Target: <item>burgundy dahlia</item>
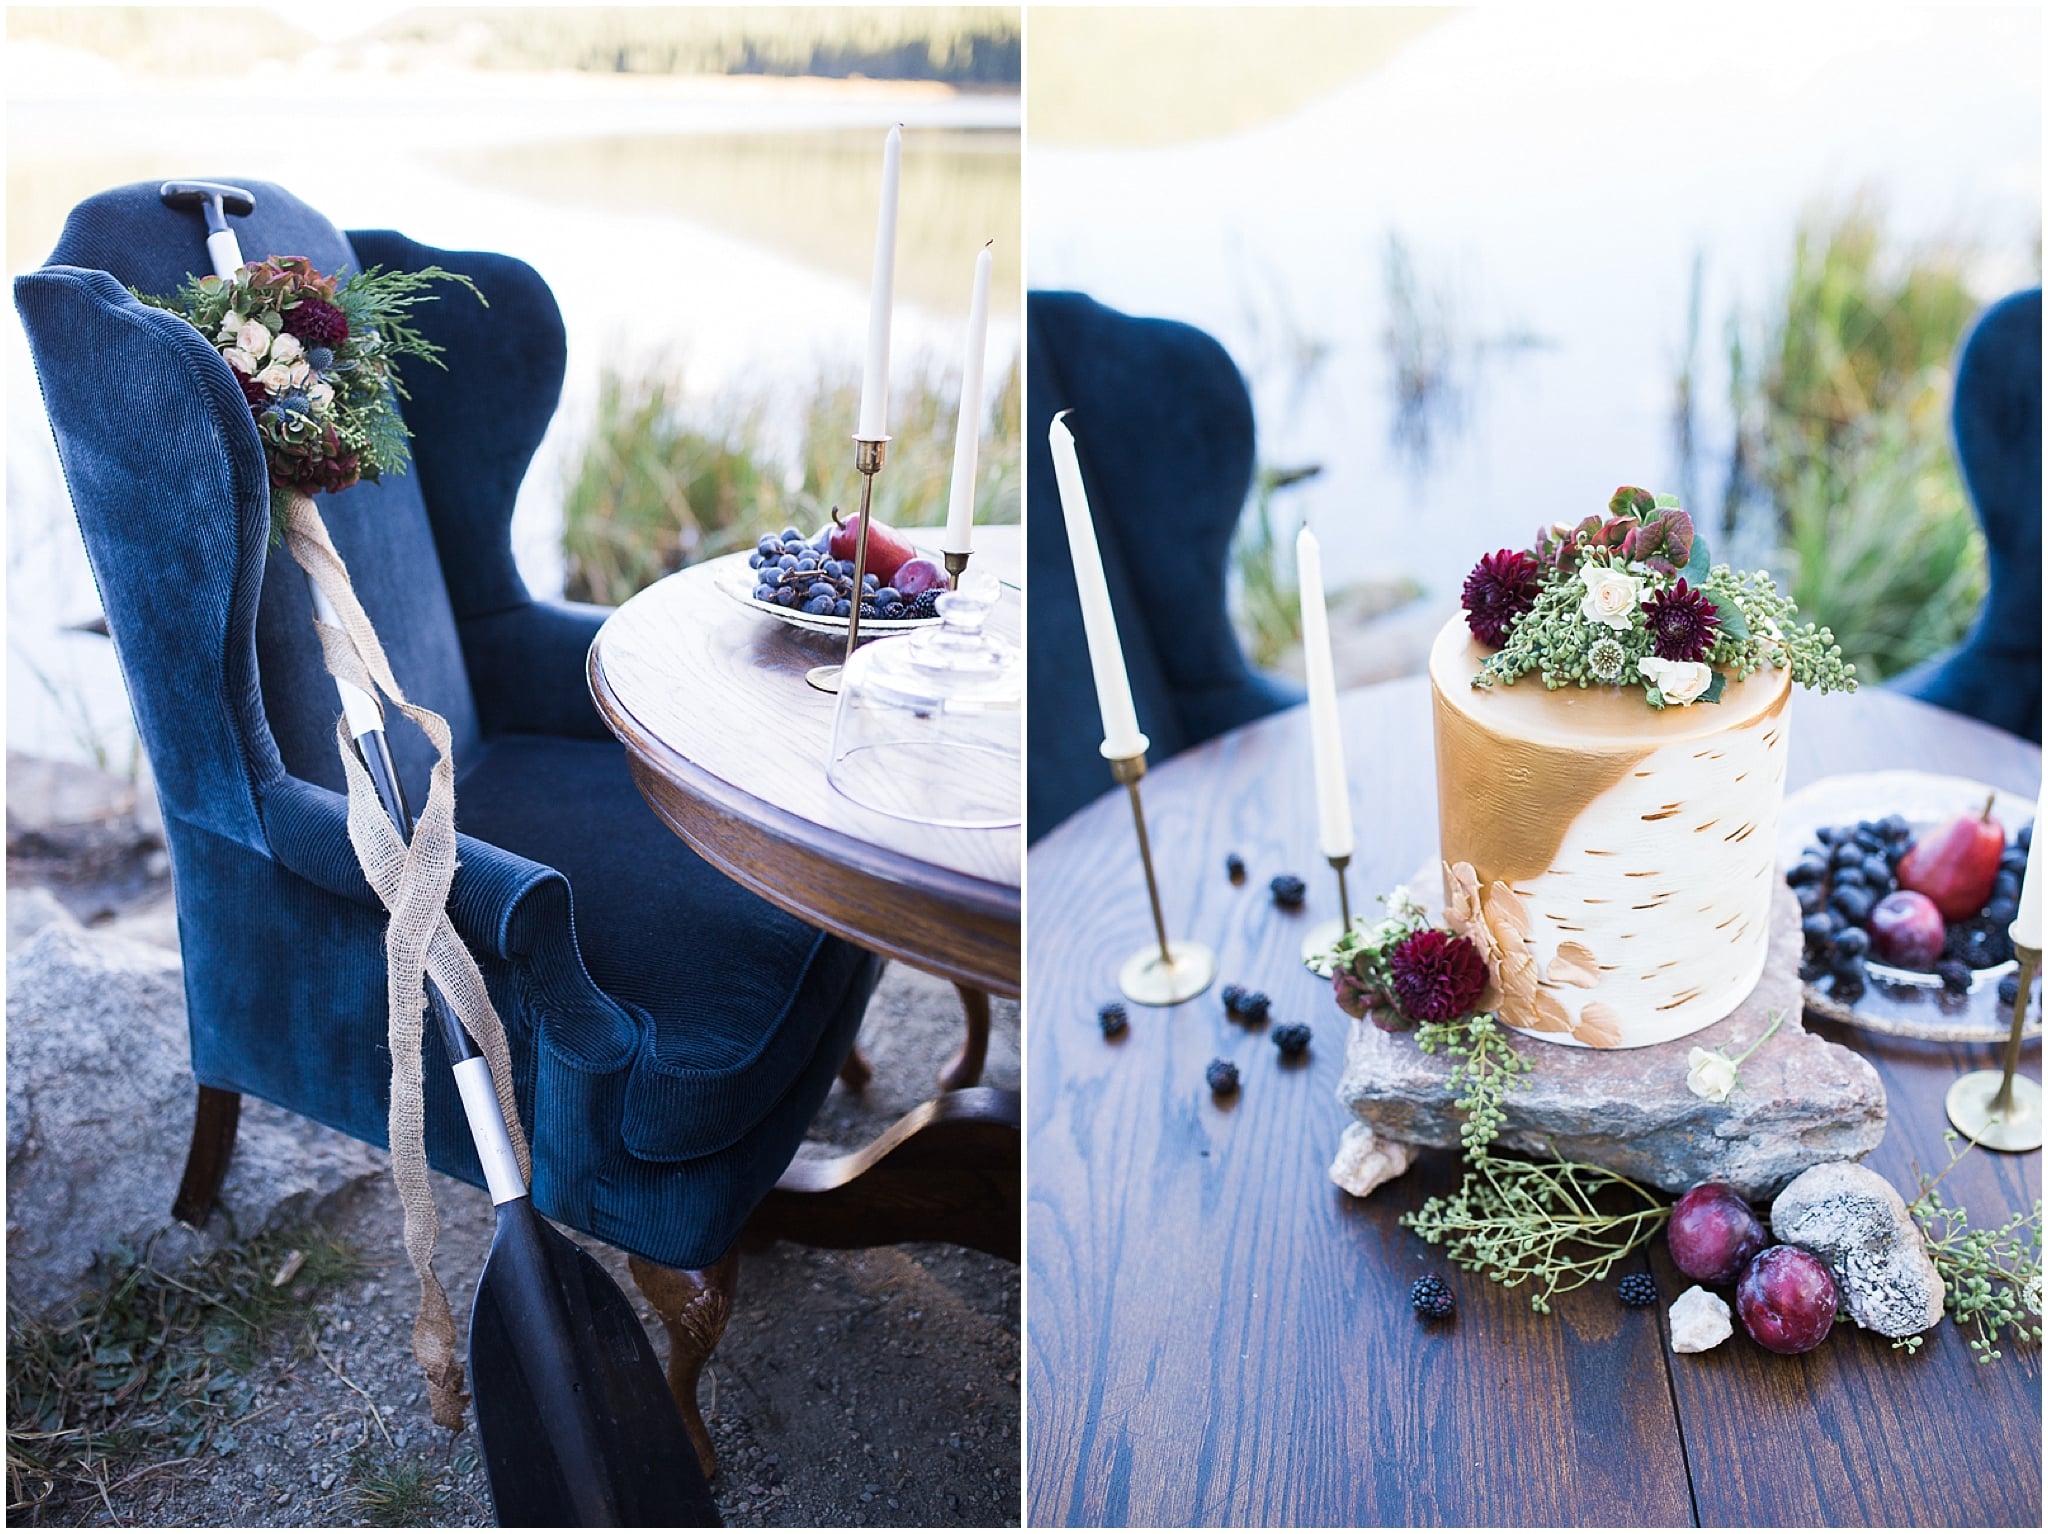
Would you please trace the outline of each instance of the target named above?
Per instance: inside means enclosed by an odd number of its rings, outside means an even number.
[[[1466,938],[1426,927],[1405,939],[1389,953],[1388,964],[1397,1003],[1404,1014],[1418,1021],[1442,1022],[1466,1015],[1485,989],[1487,981],[1486,965],[1476,946]]]
[[[252,376],[231,368],[240,388],[253,412],[259,415],[268,404],[270,398],[269,391]]]
[[[1503,549],[1483,557],[1469,574],[1463,586],[1462,602],[1470,630],[1481,642],[1497,648],[1507,643],[1511,625],[1534,607],[1540,588],[1538,564],[1524,552]]]
[[[1655,655],[1669,661],[1696,662],[1705,660],[1717,639],[1720,622],[1717,606],[1699,589],[1691,588],[1682,576],[1670,589],[1644,600],[1642,610]]]
[[[338,306],[316,297],[306,297],[285,314],[285,328],[308,347],[338,348],[349,335],[348,321],[344,313]]]

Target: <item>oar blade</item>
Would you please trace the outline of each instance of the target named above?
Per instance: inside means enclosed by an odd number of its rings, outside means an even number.
[[[605,1520],[626,1527],[719,1526],[722,1522],[653,1348],[624,1293],[596,1261],[538,1217],[501,1218],[500,1229],[476,1292],[470,1331],[470,1369],[479,1443],[499,1523],[508,1527],[573,1526]],[[537,1246],[562,1301],[570,1329],[572,1378],[567,1400],[545,1384],[546,1371],[532,1362],[544,1326],[518,1280],[523,1253],[506,1249],[517,1242]],[[567,1423],[586,1401],[599,1464],[588,1463]],[[607,1509],[601,1520],[590,1511],[597,1502]]]

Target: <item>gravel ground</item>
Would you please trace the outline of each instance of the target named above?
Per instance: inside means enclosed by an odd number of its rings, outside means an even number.
[[[1019,1269],[957,1247],[917,1246],[839,1253],[781,1246],[743,1256],[734,1318],[706,1373],[701,1393],[722,1465],[713,1489],[727,1522],[746,1525],[1017,1525],[1020,1511]],[[408,1345],[416,1290],[403,1254],[396,1197],[382,1181],[342,1195],[324,1225],[364,1258],[364,1275],[314,1298],[319,1340],[312,1349],[269,1356],[249,1376],[246,1415],[207,1452],[184,1462],[132,1466],[79,1521],[195,1526],[482,1525],[492,1520],[473,1432],[450,1434],[431,1425]],[[804,1153],[827,1154],[856,1147],[926,1097],[960,1037],[958,1002],[950,985],[892,964],[861,1034],[875,1077],[859,1095],[835,1086]],[[115,859],[120,876],[64,882],[64,859],[39,846],[30,869],[11,855],[8,880],[50,883],[80,918],[145,940],[175,941],[165,890],[147,859]],[[438,1267],[461,1321],[491,1235],[490,1204],[480,1192],[436,1178],[442,1232]],[[996,1003],[986,1083],[1015,1089],[1019,1075],[1017,1006]],[[622,1255],[594,1248],[637,1304]],[[665,1357],[666,1336],[644,1303],[641,1318]]]

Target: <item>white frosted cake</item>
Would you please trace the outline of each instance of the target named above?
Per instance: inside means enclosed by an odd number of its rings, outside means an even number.
[[[1775,873],[1776,828],[1786,775],[1790,670],[1768,664],[1743,681],[1730,678],[1716,701],[1692,706],[1646,707],[1642,687],[1570,685],[1551,691],[1536,674],[1480,688],[1472,684],[1490,651],[1458,617],[1440,631],[1430,657],[1447,925],[1479,942],[1497,979],[1497,1016],[1511,1026],[1558,1042],[1597,1047],[1635,1047],[1683,1037],[1724,1018],[1751,992],[1764,968]]]

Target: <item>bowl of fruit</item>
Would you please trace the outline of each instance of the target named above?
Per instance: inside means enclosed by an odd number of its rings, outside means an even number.
[[[1879,1031],[1945,1041],[1991,1041],[2008,1034],[2018,981],[2009,934],[2031,845],[2033,803],[2017,795],[1960,778],[1902,771],[1828,778],[1786,798],[1777,843],[1781,874],[1799,902],[1805,942],[1801,970],[1807,1006],[1824,1016]],[[2039,1033],[2039,988],[2030,1000],[2027,1032]]]
[[[842,519],[835,508],[830,524],[808,537],[792,526],[762,537],[742,565],[737,561],[722,587],[739,602],[795,627],[821,633],[844,634],[850,623],[860,517]],[[861,610],[861,632],[876,635],[910,630],[938,620],[936,599],[951,583],[939,560],[919,552],[902,533],[877,520],[869,531]]]

